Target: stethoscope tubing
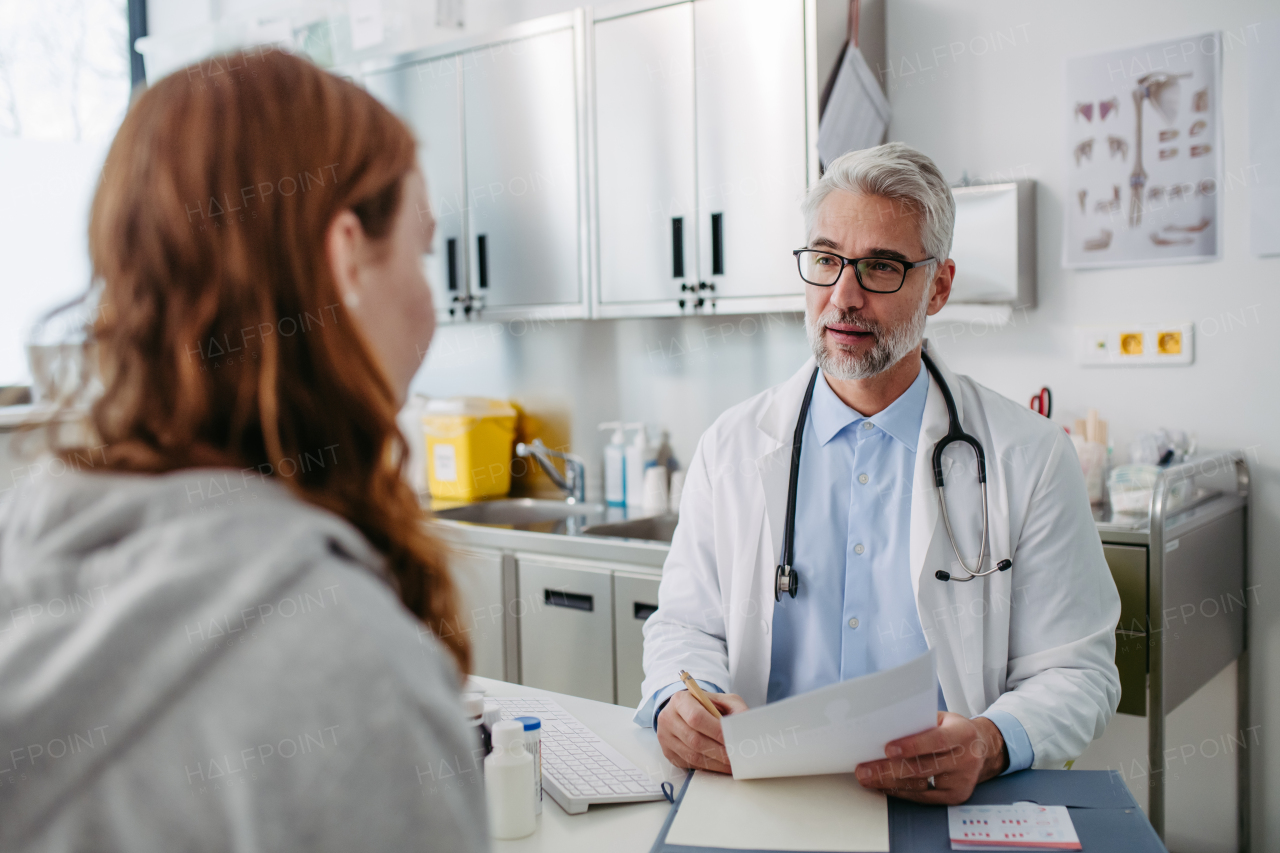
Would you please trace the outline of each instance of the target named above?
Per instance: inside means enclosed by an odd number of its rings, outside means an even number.
[[[959,565],[966,575],[962,577],[942,572],[936,573],[939,580],[965,582],[1008,569],[1003,560],[999,565],[985,571],[979,571],[986,561],[989,527],[985,454],[979,441],[974,437],[964,432],[959,422],[958,410],[948,385],[929,355],[922,351],[921,355],[926,367],[937,383],[945,402],[948,414],[948,434],[935,444],[932,461],[940,509],[946,531]],[[968,444],[975,453],[982,508],[982,528],[979,558],[975,567],[978,571],[969,569],[959,551],[949,518],[945,497],[944,478],[942,470],[942,453],[953,442]]]
[[[948,415],[948,434],[936,443],[931,460],[940,509],[947,535],[960,567],[966,573],[961,578],[939,569],[934,575],[941,581],[966,582],[1009,569],[1012,564],[1007,558],[984,572],[969,569],[959,551],[947,510],[942,460],[943,451],[952,443],[959,442],[969,445],[975,453],[982,503],[982,527],[980,553],[975,568],[981,570],[987,555],[989,524],[985,456],[981,443],[961,429],[957,408],[950,388],[927,352],[922,351],[921,359],[942,392]],[[820,368],[815,366],[804,395],[793,439],[782,559],[775,572],[774,601],[780,601],[783,592],[795,598],[798,591],[798,573],[793,569],[795,520],[799,472],[804,428]]]

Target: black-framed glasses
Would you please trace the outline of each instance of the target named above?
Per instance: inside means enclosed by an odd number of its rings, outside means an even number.
[[[853,266],[856,278],[862,288],[870,292],[881,293],[894,293],[902,288],[907,272],[913,268],[926,266],[936,261],[933,257],[914,262],[880,257],[871,257],[850,259],[827,251],[806,248],[794,250],[793,254],[797,259],[800,275],[806,283],[818,286],[833,286],[839,279],[845,266]]]

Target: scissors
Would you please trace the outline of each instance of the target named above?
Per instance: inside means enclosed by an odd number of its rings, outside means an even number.
[[[1040,390],[1038,394],[1032,397],[1030,401],[1030,409],[1047,418],[1051,416],[1052,404],[1052,396],[1049,388],[1046,386]]]

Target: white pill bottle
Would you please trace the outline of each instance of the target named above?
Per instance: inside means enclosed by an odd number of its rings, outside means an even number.
[[[542,781],[541,726],[540,718],[533,716],[522,716],[513,718],[513,722],[521,724],[524,729],[524,747],[533,759],[533,792],[536,814],[541,814],[543,794]]]
[[[533,791],[532,757],[524,748],[524,725],[511,721],[503,721],[495,724],[492,734],[493,751],[484,761],[485,785],[491,837],[502,840],[522,838],[531,834],[536,827]]]

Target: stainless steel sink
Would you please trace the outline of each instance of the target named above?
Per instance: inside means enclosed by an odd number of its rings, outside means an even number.
[[[484,501],[436,510],[433,516],[439,520],[518,530],[574,536],[585,535],[597,537],[620,538],[670,543],[679,516],[670,514],[625,520],[626,510],[590,503],[570,504],[562,501],[527,498],[505,498]]]
[[[490,500],[436,511],[434,515],[437,519],[489,526],[528,530],[540,532],[574,534],[582,531],[587,525],[605,520],[605,508],[598,504],[575,503],[571,504],[561,501],[526,498]]]
[[[592,524],[582,528],[581,533],[585,535],[606,537],[638,539],[671,543],[678,519],[675,513],[624,521]]]

